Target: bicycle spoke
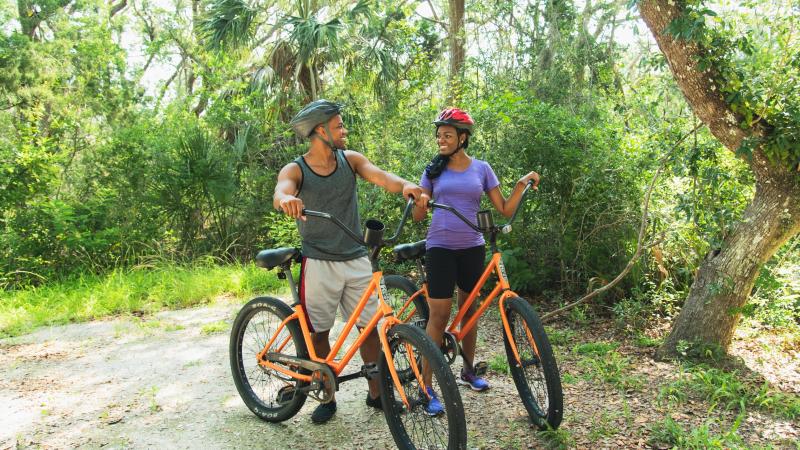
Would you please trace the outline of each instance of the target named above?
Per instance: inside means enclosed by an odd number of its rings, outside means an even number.
[[[545,416],[548,409],[549,403],[546,384],[543,373],[533,350],[529,344],[530,333],[529,332],[523,318],[517,314],[513,314],[512,332],[522,363],[522,368],[525,378],[537,405],[537,414],[541,416]]]
[[[259,363],[257,356],[265,351],[276,351],[279,346],[281,353],[291,356],[298,356],[295,333],[300,334],[295,325],[284,326],[278,335],[273,336],[291,311],[286,305],[275,299],[263,298],[253,300],[241,313],[232,332],[232,365],[237,388],[248,407],[263,419],[273,421],[281,421],[297,412],[305,400],[303,395],[291,395],[287,401],[279,398],[280,390],[288,386],[298,387],[302,382]],[[271,340],[273,346],[269,349],[265,348]]]

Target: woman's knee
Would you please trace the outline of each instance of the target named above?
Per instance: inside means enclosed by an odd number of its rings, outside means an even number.
[[[450,315],[451,307],[452,302],[447,299],[430,299],[428,303],[430,311],[429,321],[436,325],[441,326],[445,325]]]

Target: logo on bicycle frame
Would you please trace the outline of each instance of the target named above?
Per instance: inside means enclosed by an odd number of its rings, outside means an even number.
[[[389,293],[387,288],[383,277],[381,277],[380,282],[380,286],[381,292],[385,302],[388,304],[392,304],[392,300]]]
[[[502,258],[501,258],[499,259],[498,260],[498,265],[500,273],[503,279],[508,279]]]

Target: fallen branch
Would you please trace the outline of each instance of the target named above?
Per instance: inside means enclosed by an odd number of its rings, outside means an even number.
[[[588,293],[588,294],[574,302],[552,311],[545,314],[541,317],[542,323],[549,323],[557,316],[582,304],[587,302],[592,299],[609,290],[621,281],[630,271],[636,263],[644,250],[660,243],[665,239],[663,235],[658,239],[652,242],[645,244],[643,242],[648,222],[647,218],[649,206],[650,198],[655,185],[656,181],[665,167],[671,155],[685,139],[694,133],[705,124],[702,121],[689,132],[678,140],[662,159],[661,163],[650,181],[645,198],[637,243],[636,250],[624,269],[610,282],[603,286]]]

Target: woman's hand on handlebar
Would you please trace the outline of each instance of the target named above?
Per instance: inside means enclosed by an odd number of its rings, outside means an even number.
[[[532,181],[533,183],[532,187],[534,190],[538,190],[538,185],[540,181],[540,177],[538,173],[534,171],[531,171],[520,179],[518,182],[524,185]]]
[[[430,197],[427,193],[423,192],[419,196],[414,198],[414,207],[412,210],[412,216],[414,221],[419,221],[426,217],[429,207]]]
[[[287,196],[280,200],[279,204],[282,211],[287,215],[294,218],[299,218],[306,221],[306,216],[303,215],[304,204],[302,200],[294,196]]]

